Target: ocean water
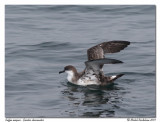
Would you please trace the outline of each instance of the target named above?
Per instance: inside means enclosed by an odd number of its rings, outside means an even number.
[[[156,82],[155,75],[156,71],[155,64],[156,60],[155,49],[156,45],[155,30],[155,6],[150,5],[146,6],[138,5],[140,6],[132,5],[128,6],[116,5],[94,6],[90,5],[80,6],[67,6],[69,5],[59,6],[54,5],[46,6],[34,5],[30,6],[24,5],[6,5],[5,8],[5,117],[71,117],[69,118],[76,117],[84,118],[89,117],[93,118],[106,117],[118,118],[123,117],[156,117]],[[76,67],[78,71],[82,71],[85,67],[84,63],[87,59],[87,49],[102,42],[113,40],[126,40],[132,42],[129,46],[119,53],[105,55],[107,57],[117,59],[123,61],[123,64],[109,64],[104,66],[104,73],[107,75],[112,75],[122,73],[126,74],[115,81],[114,85],[104,88],[93,90],[86,87],[75,86],[68,83],[66,79],[66,74],[58,74],[65,66],[70,64]]]

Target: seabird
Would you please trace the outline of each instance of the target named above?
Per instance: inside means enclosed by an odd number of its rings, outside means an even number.
[[[77,72],[77,70],[74,66],[70,65],[64,67],[64,70],[59,72],[59,74],[62,73],[66,72],[68,74],[67,79],[70,83],[83,86],[92,85],[96,85],[105,86],[109,84],[113,83],[113,81],[120,77],[124,75],[125,74],[120,74],[113,76],[105,76],[102,69],[104,64],[112,64],[121,63],[123,62],[115,59],[104,58],[106,57],[104,55],[108,53],[114,53],[119,52],[129,45],[131,43],[128,41],[117,41],[117,40],[115,41],[104,42],[102,43],[92,47],[87,50],[88,61],[85,62],[86,68],[81,72]]]

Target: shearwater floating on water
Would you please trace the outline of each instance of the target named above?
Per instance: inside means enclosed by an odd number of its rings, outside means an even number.
[[[70,65],[69,65],[65,67],[64,66],[64,70],[59,72],[59,74],[65,72],[68,74],[67,79],[69,82],[78,85],[86,86],[89,85],[97,85],[104,86],[113,83],[113,81],[120,77],[124,75],[125,74],[120,74],[113,76],[105,76],[102,69],[104,64],[111,64],[122,63],[122,61],[117,60],[113,59],[105,58],[104,54],[109,53],[114,53],[119,52],[129,45],[131,43],[128,41],[110,41],[108,42],[104,42],[95,46],[94,46],[87,50],[88,59],[89,60],[85,62],[86,68],[81,72],[77,72],[77,70],[74,66]]]

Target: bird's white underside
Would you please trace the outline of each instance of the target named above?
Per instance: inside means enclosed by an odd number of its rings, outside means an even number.
[[[100,82],[97,78],[93,73],[93,71],[91,71],[85,74],[78,80],[76,84],[79,85],[83,86],[90,85],[100,85]],[[72,80],[72,79],[74,76],[74,72],[71,70],[66,70],[68,71],[64,71],[68,74],[67,76],[67,80],[71,83],[75,84]],[[113,79],[117,76],[115,75],[110,77],[112,78],[110,79]]]
[[[88,75],[85,75],[78,80],[77,84],[80,85],[86,86],[87,85],[100,85],[100,83],[95,75],[91,74],[86,74]]]
[[[93,71],[89,73],[84,75],[78,80],[76,84],[79,85],[86,86],[87,85],[91,85],[95,84],[96,85],[100,85],[100,83],[95,75],[93,75]],[[72,83],[74,83],[72,80],[72,79],[74,76],[74,72],[71,70],[66,70],[68,71],[64,71],[68,74],[67,76],[67,80]]]

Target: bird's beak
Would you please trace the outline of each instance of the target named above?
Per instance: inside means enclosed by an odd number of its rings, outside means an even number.
[[[62,73],[66,72],[65,71],[65,70],[61,71],[60,70],[59,74]]]

